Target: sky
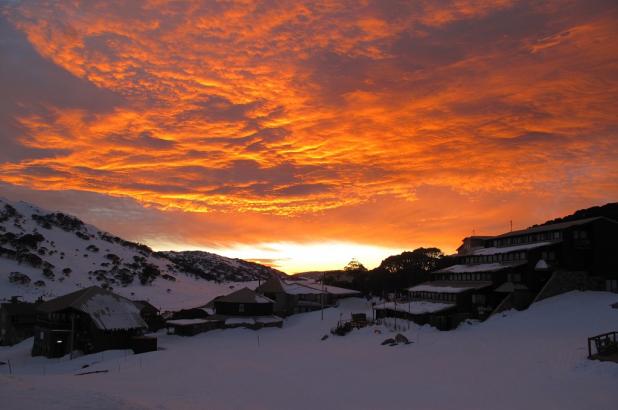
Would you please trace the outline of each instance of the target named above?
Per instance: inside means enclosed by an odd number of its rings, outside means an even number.
[[[49,2],[0,0],[0,196],[28,201],[48,209],[66,211],[115,234],[150,245],[155,249],[201,249],[266,263],[288,272],[342,268],[352,257],[372,268],[387,256],[422,246],[436,246],[448,253],[470,234],[497,234],[519,228],[618,199],[618,3],[611,1],[439,1],[161,1]]]

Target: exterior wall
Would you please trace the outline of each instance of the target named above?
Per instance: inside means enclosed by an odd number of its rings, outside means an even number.
[[[556,271],[541,291],[533,301],[536,302],[554,296],[574,290],[582,290],[586,289],[588,276],[586,272]]]
[[[267,303],[231,303],[215,301],[215,309],[217,314],[226,315],[252,316],[273,315],[273,303]]]

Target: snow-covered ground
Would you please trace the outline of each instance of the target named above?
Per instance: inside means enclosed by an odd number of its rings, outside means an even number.
[[[396,334],[383,325],[353,331],[345,337],[332,336],[324,341],[319,340],[341,317],[348,318],[351,312],[370,311],[367,302],[361,299],[346,299],[339,308],[326,309],[323,322],[320,311],[288,317],[283,327],[253,331],[245,329],[214,331],[187,338],[159,333],[160,351],[139,355],[122,351],[106,352],[70,360],[29,358],[30,340],[10,348],[0,348],[0,361],[11,360],[14,375],[9,377],[7,366],[0,366],[0,396],[3,409],[313,409],[571,409],[618,409],[618,364],[587,361],[586,340],[588,336],[618,329],[618,310],[609,307],[618,300],[618,295],[600,292],[574,292],[545,300],[522,312],[511,311],[482,323],[465,325],[452,332],[440,332],[429,327],[421,327],[399,320],[397,326],[414,344],[382,347],[381,341]],[[105,373],[76,376],[81,371],[109,370]]]

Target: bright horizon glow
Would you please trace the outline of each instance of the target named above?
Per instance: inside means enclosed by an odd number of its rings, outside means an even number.
[[[292,274],[309,271],[335,270],[341,269],[354,258],[360,262],[368,269],[376,268],[384,258],[392,255],[400,254],[403,250],[378,246],[345,242],[304,243],[280,242],[278,243],[262,243],[254,245],[238,244],[234,246],[219,248],[197,247],[188,244],[166,243],[153,244],[152,249],[159,251],[170,250],[179,251],[196,250],[214,253],[222,256],[247,260],[269,265],[288,274]]]

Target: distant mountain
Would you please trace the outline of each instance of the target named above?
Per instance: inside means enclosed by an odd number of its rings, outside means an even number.
[[[199,276],[211,279],[230,281],[242,281],[265,280],[272,276],[287,277],[285,273],[264,265],[239,259],[232,259],[208,252],[198,251],[168,251],[159,253],[173,262],[184,271]]]
[[[556,218],[552,220],[547,221],[539,225],[532,225],[535,226],[539,226],[572,221],[586,218],[599,217],[606,217],[618,221],[618,202],[614,203],[609,203],[602,206],[596,206],[589,208],[579,210],[570,215],[563,217]]]
[[[54,296],[70,292],[82,287],[96,285],[118,291],[128,297],[153,298],[157,301],[168,301],[175,299],[169,295],[179,293],[196,296],[204,303],[209,302],[205,296],[233,286],[219,284],[224,281],[242,281],[262,279],[275,275],[285,275],[279,271],[256,263],[228,258],[205,252],[155,252],[145,245],[125,240],[86,224],[77,218],[60,212],[50,212],[24,202],[13,202],[0,198],[0,298],[16,295],[31,299],[41,296]]]

